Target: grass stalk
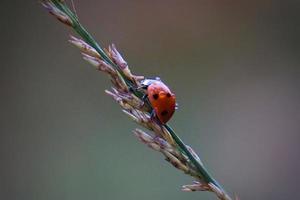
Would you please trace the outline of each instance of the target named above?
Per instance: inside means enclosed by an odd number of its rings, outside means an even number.
[[[163,153],[167,160],[175,167],[192,176],[197,180],[191,185],[182,186],[184,191],[210,191],[215,193],[220,200],[231,200],[231,198],[222,187],[212,176],[204,166],[195,152],[190,147],[185,144],[182,140],[168,124],[162,124],[153,120],[150,116],[152,109],[148,101],[144,102],[142,98],[145,93],[137,89],[140,85],[140,80],[144,77],[132,75],[127,64],[116,49],[114,45],[110,46],[108,50],[102,48],[91,35],[80,23],[77,16],[69,8],[65,1],[61,0],[45,0],[41,2],[49,12],[62,22],[73,29],[81,38],[72,37],[70,41],[77,46],[81,50],[85,60],[97,67],[97,69],[106,73],[111,76],[113,87],[113,91],[106,91],[106,93],[114,98],[121,106],[124,112],[130,116],[135,121],[156,134],[148,134],[143,131],[138,129],[134,131],[135,135],[144,143],[153,149]]]

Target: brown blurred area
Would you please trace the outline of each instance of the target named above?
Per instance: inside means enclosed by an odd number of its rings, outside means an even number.
[[[230,194],[237,194],[241,200],[252,199],[299,199],[300,106],[300,44],[300,25],[300,1],[235,1],[207,1],[130,1],[74,0],[77,13],[83,25],[92,33],[103,47],[114,42],[135,73],[149,77],[158,76],[176,93],[179,107],[170,123],[181,137],[199,153],[203,162]],[[45,12],[37,1],[14,1],[1,1],[1,24],[0,111],[0,199],[13,200],[27,200],[138,199],[216,199],[213,195],[205,192],[185,193],[180,191],[180,185],[191,183],[192,179],[169,166],[160,155],[140,144],[130,131],[136,127],[120,110],[118,106],[102,91],[110,86],[109,79],[82,60],[79,51],[68,43],[68,35],[73,33]]]

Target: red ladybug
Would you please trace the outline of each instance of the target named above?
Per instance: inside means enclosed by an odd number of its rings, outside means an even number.
[[[169,121],[173,114],[177,106],[175,96],[165,84],[157,78],[156,80],[152,79],[145,79],[142,83],[142,84],[147,91],[147,96],[151,105],[154,110],[155,114],[161,123],[164,124]]]

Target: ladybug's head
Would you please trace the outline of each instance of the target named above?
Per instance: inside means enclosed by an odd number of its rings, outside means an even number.
[[[142,80],[141,83],[143,88],[146,89],[148,88],[148,86],[158,81],[162,82],[160,81],[162,80],[158,77],[156,77],[152,79],[152,78]]]

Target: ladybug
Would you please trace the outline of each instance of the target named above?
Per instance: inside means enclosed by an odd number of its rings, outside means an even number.
[[[170,119],[174,113],[176,108],[177,108],[176,100],[175,96],[165,84],[158,78],[154,79],[146,79],[141,82],[143,88],[146,89],[146,94],[145,98],[148,97],[148,99],[152,107],[154,112],[153,111],[152,116],[154,116],[155,115],[162,124],[166,124]]]

